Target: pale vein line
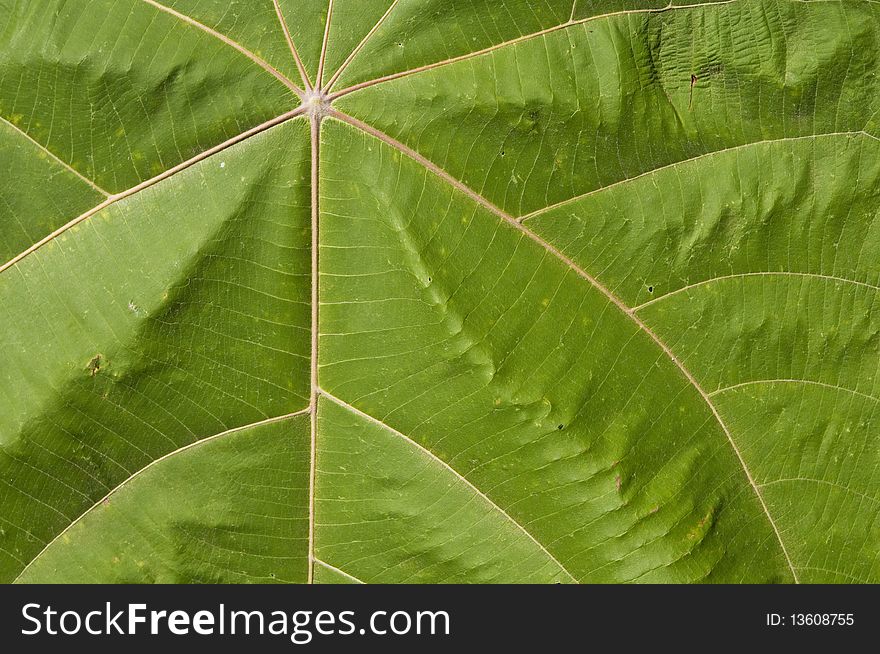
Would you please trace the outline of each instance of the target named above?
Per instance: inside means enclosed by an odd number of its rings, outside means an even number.
[[[379,20],[348,56],[331,78],[326,86],[326,90],[330,90],[343,72],[368,41],[384,22],[400,0],[394,0]]]
[[[575,13],[576,15],[577,4],[577,0],[574,0],[572,4],[572,8],[570,13],[569,22],[570,22],[574,21]]]
[[[564,567],[560,561],[520,523],[473,484],[447,463],[428,449],[406,435],[381,421],[329,393],[325,390],[319,388],[319,393],[336,404],[369,422],[382,428],[399,437],[451,473],[474,493],[481,498],[519,529],[527,537],[574,582],[578,583],[577,579]]]
[[[828,486],[840,489],[853,494],[859,496],[876,504],[880,504],[880,500],[877,498],[851,488],[842,484],[821,479],[806,477],[792,477],[788,478],[782,478],[773,480],[760,484],[761,488],[781,483],[800,482],[814,483]]]
[[[232,39],[190,17],[160,3],[155,0],[141,0],[144,2],[197,28],[202,30],[232,47],[271,74],[301,97],[303,90],[270,64]]]
[[[793,384],[812,385],[827,388],[833,390],[846,392],[876,402],[880,402],[880,398],[865,393],[841,386],[818,381],[803,379],[784,378],[782,379],[766,379],[752,380],[735,384],[730,386],[718,389],[709,393],[710,397],[723,393],[751,385],[774,384]]]
[[[99,507],[122,488],[147,471],[170,458],[201,445],[238,432],[283,421],[308,413],[310,409],[306,408],[292,413],[266,419],[245,425],[229,429],[219,433],[193,442],[172,451],[152,461],[126,478],[80,515],[61,531],[50,541],[45,546],[22,570],[12,583],[17,582],[34,562],[41,556],[57,541],[89,514]]]
[[[354,581],[359,584],[365,584],[365,582],[359,579],[353,575],[342,570],[325,562],[325,561],[315,558],[314,561],[317,564],[329,570],[337,573],[341,575]]]
[[[828,137],[854,137],[858,136],[865,137],[876,141],[880,141],[877,137],[862,130],[832,132],[791,137],[783,137],[750,142],[704,153],[655,168],[631,177],[623,179],[576,196],[572,197],[523,215],[519,220],[524,221],[553,210],[579,201],[585,198],[619,186],[627,184],[663,171],[711,157],[738,150],[749,149],[756,146],[792,141],[809,140]]]
[[[311,341],[310,364],[310,408],[311,412],[310,433],[309,513],[309,556],[308,583],[314,582],[315,527],[315,508],[317,417],[319,319],[319,260],[319,176],[320,116],[314,113],[310,119],[311,173]]]
[[[328,115],[349,124],[363,131],[397,149],[427,168],[464,194],[493,213],[515,223],[517,221],[494,204],[455,178],[422,155],[370,125],[338,110],[331,108]]]
[[[674,5],[670,2],[667,6],[660,8],[626,10],[591,16],[581,19],[573,20],[491,46],[474,52],[468,53],[411,69],[387,75],[353,85],[330,95],[331,100],[358,90],[400,78],[484,55],[493,51],[573,26],[597,20],[632,14],[651,14],[662,13],[670,10],[691,9],[708,6],[719,6],[735,3],[741,0],[726,0],[722,2],[708,3],[700,3],[685,5]]]
[[[26,132],[11,122],[0,116],[0,120],[31,142],[56,162],[72,173],[95,190],[108,198],[111,194],[102,188],[95,182],[85,176],[56,155],[45,146],[37,141]]]
[[[441,168],[402,143],[375,128],[336,110],[331,110],[332,116],[364,131],[404,154],[422,165],[428,170],[477,202],[549,252],[576,273],[591,284],[652,339],[671,360],[704,400],[722,429],[736,455],[749,483],[754,491],[777,538],[795,582],[800,583],[796,571],[777,526],[771,515],[762,495],[746,464],[744,459],[729,430],[707,392],[702,387],[694,376],[659,337],[621,300],[595,278],[578,266],[575,262],[523,224],[485,199]]]
[[[334,0],[329,0],[327,16],[325,25],[325,29],[322,42],[322,47],[319,62],[316,80],[316,84],[318,87],[323,89],[323,75],[329,38],[329,36]]]
[[[810,571],[817,571],[834,575],[839,575],[856,583],[863,584],[868,584],[872,582],[867,579],[858,577],[844,572],[821,567],[811,566],[799,566],[799,570]],[[833,2],[831,1],[839,2],[842,0],[794,0],[801,2]],[[875,0],[861,0],[873,4]]]
[[[244,132],[181,163],[160,174],[122,192],[109,196],[106,200],[70,221],[0,266],[0,273],[14,266],[28,256],[78,224],[111,205],[150,187],[195,164],[236,144],[259,133],[302,114],[306,111],[306,107],[299,107],[291,111],[276,117]]]
[[[312,85],[305,68],[302,62],[294,43],[287,24],[280,7],[278,0],[273,0],[276,13],[283,30],[285,37],[295,61],[298,70],[300,74],[306,90],[312,90]]]
[[[880,286],[847,278],[817,273],[811,273],[788,271],[757,271],[725,275],[712,278],[693,283],[654,298],[633,308],[633,311],[638,311],[657,302],[689,290],[724,280],[768,276],[785,276],[818,279],[835,283],[844,283],[871,289],[875,291],[880,291]]]

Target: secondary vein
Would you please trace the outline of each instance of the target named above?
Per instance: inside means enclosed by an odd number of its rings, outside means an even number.
[[[275,77],[299,96],[303,96],[303,90],[287,77],[264,60],[234,40],[202,23],[190,17],[160,3],[155,0],[142,0],[142,1],[199,29],[222,41],[253,61]]]
[[[368,41],[384,22],[400,0],[394,0],[379,20],[364,37],[348,56],[333,75],[327,84],[325,88],[329,91],[343,72]]]
[[[72,165],[63,160],[55,154],[46,146],[39,142],[23,130],[13,123],[0,116],[0,121],[7,125],[48,155],[51,159],[62,166],[68,171],[72,173],[95,190],[108,198],[111,194],[96,183],[72,167]]]
[[[279,422],[308,413],[311,409],[307,408],[298,411],[229,429],[214,435],[198,440],[176,449],[152,461],[132,474],[117,485],[69,524],[44,546],[42,550],[29,561],[12,583],[16,583],[39,557],[53,544],[89,514],[125,486],[148,470],[168,459],[196,447],[223,437],[249,429]]]
[[[273,0],[276,14],[281,25],[287,42],[306,90],[312,90],[312,85],[301,59],[296,48],[285,19],[278,0]]]
[[[319,389],[320,395],[367,421],[378,426],[403,439],[413,447],[450,472],[473,492],[501,514],[530,540],[574,583],[579,582],[554,555],[519,522],[466,478],[453,468],[446,462],[428,449],[406,435],[374,417],[351,405],[323,389]]]
[[[301,106],[291,111],[276,117],[227,140],[175,166],[160,174],[124,191],[110,196],[104,201],[68,222],[8,261],[0,266],[0,273],[4,272],[55,239],[80,223],[113,204],[148,188],[205,159],[224,150],[229,147],[279,124],[305,113],[306,108]]]
[[[663,300],[690,290],[724,280],[739,279],[754,277],[772,277],[777,276],[798,277],[808,279],[815,279],[836,284],[843,283],[876,291],[880,291],[880,286],[866,282],[842,277],[818,273],[789,271],[753,271],[719,276],[692,283],[654,298],[633,308],[632,311],[638,311]]]
[[[707,6],[714,7],[737,2],[742,0],[723,0],[719,2],[699,3],[684,5],[673,5],[671,1],[667,6],[659,8],[638,9],[626,10],[591,16],[576,20],[572,19],[564,23],[556,25],[469,53],[464,54],[403,71],[390,74],[355,84],[330,95],[331,100],[362,89],[403,77],[445,66],[486,54],[499,49],[539,37],[574,26],[598,20],[633,14],[652,14],[661,13],[672,10],[691,9]]]

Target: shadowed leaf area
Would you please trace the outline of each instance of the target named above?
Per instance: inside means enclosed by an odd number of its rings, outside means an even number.
[[[575,0],[0,0],[0,582],[339,583],[879,582],[880,563],[880,4],[866,0]]]

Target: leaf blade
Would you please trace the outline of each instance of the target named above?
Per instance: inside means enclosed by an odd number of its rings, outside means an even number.
[[[41,552],[15,581],[20,583],[303,583],[307,575],[307,523],[303,513],[307,503],[308,479],[308,417],[301,416],[241,429],[202,440],[158,460],[119,485]],[[292,462],[283,469],[276,465],[280,455]]]
[[[2,572],[7,579],[44,545],[110,489],[149,462],[185,444],[239,426],[304,408],[308,403],[307,371],[309,366],[308,129],[301,118],[259,134],[99,212],[0,274],[0,295],[10,309],[0,328],[9,347],[3,350],[2,470],[6,503]],[[45,339],[46,334],[64,334],[64,338]]]

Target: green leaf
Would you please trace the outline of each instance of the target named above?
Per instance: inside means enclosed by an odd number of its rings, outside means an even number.
[[[211,0],[0,0],[0,406],[0,580],[7,582],[581,583],[608,582],[880,582],[880,131],[880,5],[870,1],[726,0],[699,3],[619,0],[276,0],[261,3]]]

